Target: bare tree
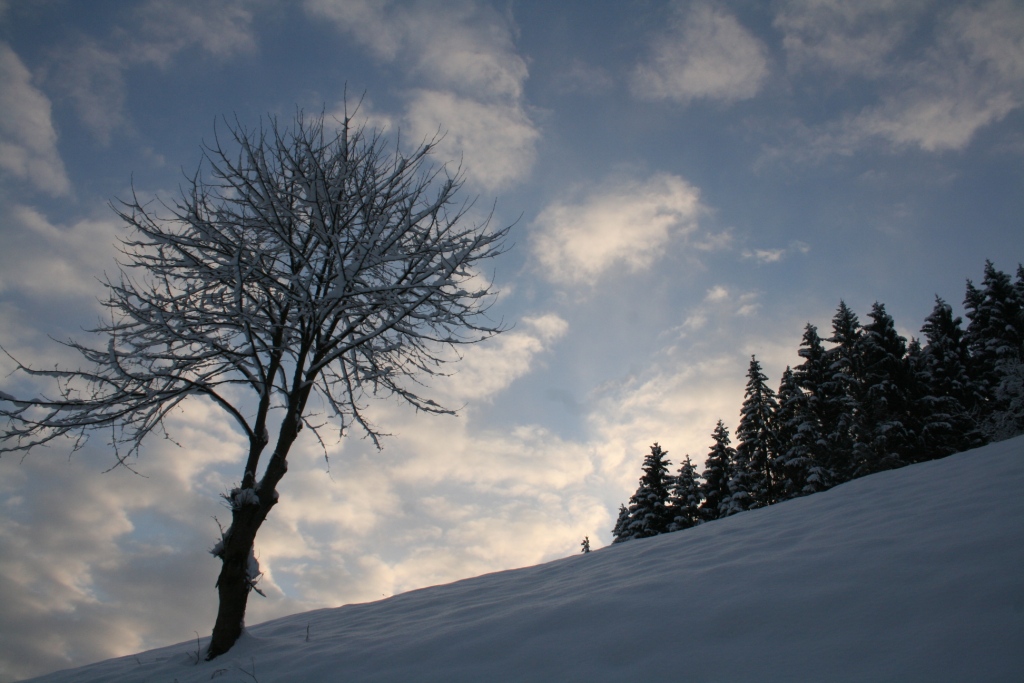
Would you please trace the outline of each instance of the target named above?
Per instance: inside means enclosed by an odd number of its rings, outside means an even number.
[[[394,396],[429,414],[454,412],[422,395],[423,379],[440,374],[456,346],[489,338],[503,329],[482,316],[491,300],[489,284],[481,284],[477,264],[502,252],[507,231],[467,220],[468,204],[455,202],[462,178],[428,162],[436,141],[425,142],[409,155],[345,117],[334,134],[321,116],[308,118],[299,112],[289,127],[272,120],[254,130],[228,122],[229,136],[204,147],[204,159],[172,203],[143,203],[136,194],[113,208],[131,231],[120,243],[119,277],[105,280],[109,320],[91,331],[102,339],[96,346],[64,341],[84,359],[84,370],[42,370],[16,364],[22,372],[54,382],[56,398],[20,399],[0,392],[0,453],[27,450],[68,437],[77,451],[91,430],[110,430],[117,463],[125,465],[152,433],[164,434],[167,415],[189,397],[205,397],[227,412],[248,439],[249,449],[239,485],[226,494],[232,520],[212,552],[223,562],[218,581],[219,610],[206,658],[211,659],[229,650],[242,632],[247,599],[260,575],[252,550],[257,531],[278,500],[277,486],[287,471],[289,451],[304,426],[323,443],[323,430],[357,425],[378,447],[381,434],[364,413],[368,397]],[[271,441],[270,420],[278,425],[269,459],[261,458]]]

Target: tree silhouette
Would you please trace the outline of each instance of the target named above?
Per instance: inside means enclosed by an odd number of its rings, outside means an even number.
[[[108,319],[91,332],[100,338],[94,347],[74,340],[64,343],[85,361],[81,369],[41,370],[18,364],[20,371],[55,382],[57,397],[22,399],[0,393],[1,451],[26,450],[70,436],[76,450],[91,430],[108,430],[120,465],[154,433],[164,434],[167,414],[188,398],[203,397],[225,410],[245,436],[249,446],[239,485],[226,495],[233,518],[212,553],[223,562],[218,580],[219,610],[206,658],[227,652],[241,634],[247,598],[260,576],[252,552],[256,533],[278,500],[277,486],[288,469],[288,453],[304,426],[323,443],[324,429],[346,431],[355,424],[378,446],[381,433],[364,412],[368,398],[393,396],[427,413],[452,413],[423,394],[423,379],[439,374],[454,347],[488,338],[502,329],[481,316],[491,299],[475,265],[500,253],[508,230],[466,221],[469,204],[456,202],[462,175],[428,163],[437,141],[426,141],[408,155],[355,123],[348,113],[333,132],[322,115],[307,117],[300,110],[288,127],[273,119],[253,130],[227,122],[228,136],[204,147],[203,161],[172,204],[143,203],[135,194],[114,209],[132,233],[120,241],[122,263],[117,279],[106,279]],[[310,419],[315,407],[330,419]]]

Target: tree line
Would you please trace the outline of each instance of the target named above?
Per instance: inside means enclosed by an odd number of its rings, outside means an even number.
[[[667,452],[656,442],[644,460],[638,489],[620,509],[613,533],[614,543],[680,530],[740,512],[815,493],[868,474],[938,458],[1024,433],[1024,267],[1018,265],[1015,281],[987,260],[980,288],[968,280],[964,302],[967,325],[940,296],[921,329],[921,338],[904,339],[882,303],[875,302],[864,325],[842,300],[833,318],[831,336],[823,340],[814,324],[806,324],[798,353],[804,362],[784,370],[778,390],[772,390],[756,356],[751,357],[734,448],[727,427],[720,419],[711,434],[713,443],[700,474],[687,454],[676,474],[670,474]]]

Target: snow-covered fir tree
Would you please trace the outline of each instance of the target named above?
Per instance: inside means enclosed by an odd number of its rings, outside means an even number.
[[[753,354],[748,369],[745,395],[736,432],[736,467],[731,484],[731,493],[735,498],[733,502],[734,511],[771,505],[776,501],[774,464],[778,449],[774,420],[774,416],[778,409],[775,393],[767,384],[767,377]]]
[[[700,508],[701,517],[705,522],[723,517],[730,501],[729,484],[736,452],[731,446],[729,431],[720,419],[712,434],[713,444],[707,457],[702,475],[701,493],[702,501]]]
[[[1024,409],[1018,408],[1024,401],[1018,378],[1023,371],[1018,367],[1024,360],[1024,302],[1019,293],[1024,287],[1021,282],[1013,283],[1008,275],[996,269],[991,261],[986,261],[982,291],[975,290],[969,280],[965,308],[970,321],[965,335],[971,355],[973,377],[987,400],[981,413],[982,430],[989,439],[1002,439],[1024,431]]]
[[[777,396],[777,407],[774,421],[778,446],[778,453],[775,460],[776,484],[776,493],[778,500],[784,500],[828,489],[828,477],[815,452],[821,436],[818,420],[811,408],[810,402],[812,395],[803,391],[799,385],[795,374],[788,366],[782,376]]]
[[[986,261],[982,289],[977,289],[968,279],[964,305],[969,322],[964,336],[970,353],[972,376],[990,402],[986,414],[997,408],[992,402],[996,387],[999,383],[1000,365],[1020,358],[1024,322],[1021,311],[1022,305],[1017,290],[1008,275],[996,269],[992,261]]]
[[[859,458],[855,465],[853,475],[857,477],[906,465],[915,451],[915,436],[911,426],[912,377],[906,362],[907,347],[905,339],[896,332],[894,321],[881,302],[875,302],[869,315],[870,321],[862,328],[856,347],[859,370],[859,417],[855,436],[863,447],[858,449]]]
[[[667,470],[671,463],[665,458],[667,454],[658,443],[651,446],[649,454],[645,457],[642,467],[642,473],[637,490],[630,499],[628,509],[628,533],[631,538],[644,538],[667,532],[672,519],[668,504],[670,477]]]
[[[951,306],[937,296],[935,305],[922,327],[923,342],[921,361],[912,368],[918,372],[918,383],[922,390],[916,401],[914,412],[918,417],[920,451],[925,458],[934,459],[982,445],[984,440],[978,428],[973,412],[983,401],[968,372],[970,360],[960,317],[954,317]],[[914,354],[907,354],[912,361]]]
[[[624,504],[620,504],[618,513],[615,525],[612,531],[613,543],[623,542],[632,538],[629,532],[629,512]]]
[[[669,499],[669,507],[672,517],[668,530],[672,532],[690,528],[702,522],[700,508],[701,498],[699,476],[687,454],[671,484]]]
[[[858,342],[862,330],[857,316],[842,300],[833,319],[833,335],[827,340],[835,345],[825,352],[826,375],[819,389],[819,404],[822,416],[823,435],[825,443],[826,464],[834,479],[834,483],[841,483],[852,478],[858,462],[862,460],[861,453],[862,446],[856,439],[860,417],[860,399]]]
[[[831,487],[836,481],[827,435],[831,433],[838,418],[835,402],[827,401],[826,385],[829,375],[829,361],[827,352],[815,326],[808,323],[805,327],[798,354],[804,361],[793,370],[795,382],[806,398],[806,408],[810,414],[804,414],[799,432],[803,440],[806,454],[813,458],[815,471],[809,481],[814,491],[824,490]]]

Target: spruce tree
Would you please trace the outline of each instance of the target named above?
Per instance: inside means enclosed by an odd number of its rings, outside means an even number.
[[[668,468],[671,463],[664,457],[668,454],[656,443],[651,446],[649,454],[645,457],[642,467],[643,472],[637,490],[630,499],[628,531],[631,538],[644,538],[667,532],[672,519],[667,503],[670,479]]]
[[[806,409],[810,413],[802,415],[800,432],[803,440],[805,455],[811,457],[814,462],[808,483],[813,491],[820,491],[829,488],[835,483],[836,475],[832,469],[833,459],[828,457],[830,453],[827,435],[833,432],[838,418],[834,402],[828,400],[826,385],[829,373],[829,359],[816,327],[809,322],[805,327],[798,355],[805,360],[793,370],[795,382],[806,398]]]
[[[777,396],[777,407],[774,420],[778,447],[775,470],[777,479],[776,488],[777,499],[781,501],[827,489],[828,476],[816,452],[821,433],[819,421],[811,408],[810,400],[812,396],[801,389],[794,371],[787,367],[783,374]]]
[[[620,543],[631,539],[629,528],[629,512],[624,504],[620,504],[618,513],[616,523],[612,531],[613,539],[613,543]]]
[[[820,387],[819,405],[823,418],[823,435],[825,443],[826,465],[834,478],[834,483],[841,483],[852,478],[859,462],[863,460],[863,445],[855,438],[860,429],[860,395],[858,343],[861,333],[861,328],[856,314],[842,300],[833,319],[833,335],[827,340],[835,345],[825,353],[826,375]]]
[[[719,420],[712,434],[713,444],[705,463],[705,468],[702,474],[701,494],[702,502],[700,506],[701,518],[705,521],[715,520],[725,515],[730,496],[729,485],[736,451],[731,446],[729,433],[723,422]]]
[[[986,261],[981,296],[973,311],[969,311],[968,342],[974,364],[975,376],[988,400],[982,414],[983,432],[991,439],[1008,438],[1024,430],[1024,370],[1021,366],[1024,361],[1024,301],[1019,294],[1020,283],[1014,284],[1008,275],[996,269],[991,261]]]
[[[733,495],[738,496],[735,505],[738,510],[767,506],[776,502],[774,463],[778,448],[773,417],[778,408],[774,391],[767,386],[767,378],[755,356],[752,355],[748,369],[746,390],[736,434],[737,470],[734,474]]]
[[[859,367],[859,418],[856,422],[859,458],[855,465],[853,476],[861,476],[902,466],[913,456],[914,435],[907,424],[910,418],[911,378],[906,359],[907,349],[906,340],[896,332],[894,321],[881,302],[875,302],[869,315],[870,322],[863,327],[857,341],[857,360]]]
[[[923,389],[916,401],[915,413],[918,417],[920,443],[922,459],[932,459],[963,451],[980,445],[984,442],[972,413],[983,400],[968,371],[970,360],[960,317],[954,317],[951,306],[937,296],[935,306],[922,327],[925,342],[920,363],[915,369],[919,374],[919,383]]]
[[[1002,408],[996,396],[1004,368],[1021,359],[1024,336],[1024,314],[1017,286],[1012,283],[1008,275],[996,269],[991,261],[986,261],[982,290],[977,289],[969,279],[964,304],[969,321],[965,336],[971,359],[971,375],[985,399],[979,413],[983,422]]]
[[[677,474],[674,478],[670,489],[669,502],[672,519],[668,529],[671,532],[677,531],[693,527],[702,522],[700,511],[701,495],[699,477],[691,461],[690,456],[686,455]]]

